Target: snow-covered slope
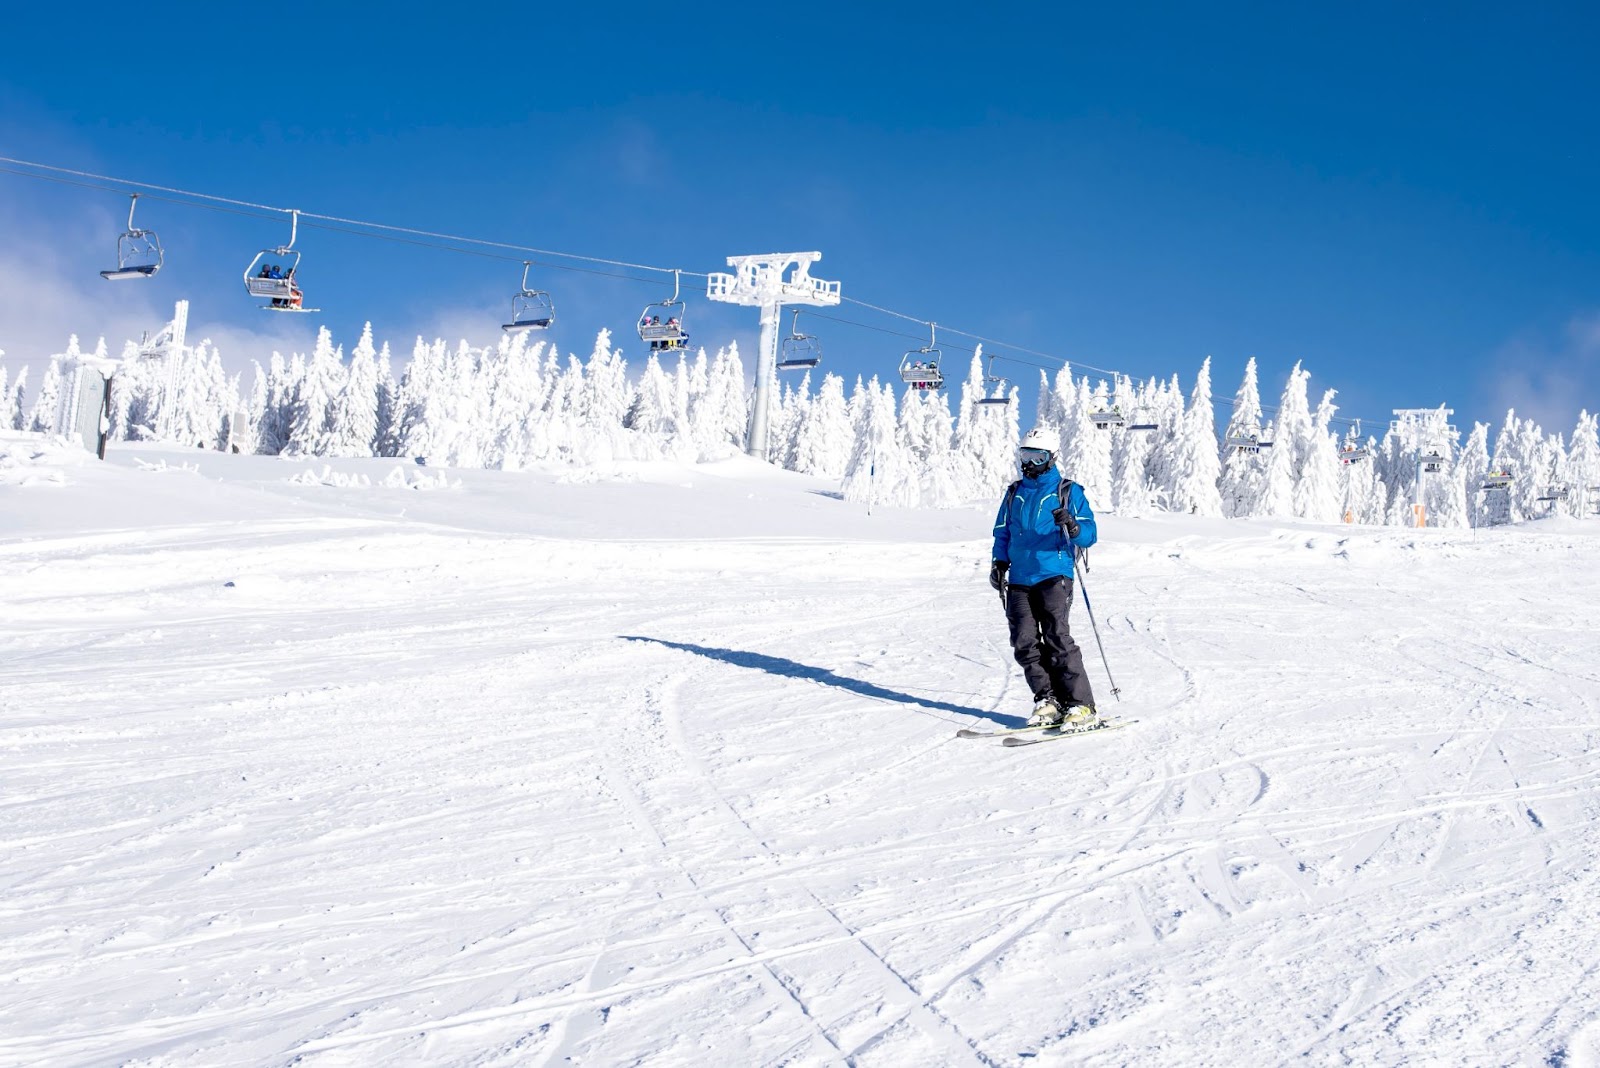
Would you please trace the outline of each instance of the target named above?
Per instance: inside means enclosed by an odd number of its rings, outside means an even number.
[[[1590,934],[1600,917],[1597,853],[1600,545],[1592,524],[1554,521],[1491,534],[1104,516],[1089,587],[1122,701],[1115,704],[1080,608],[1075,616],[1101,702],[1140,722],[1126,731],[1016,750],[953,737],[961,725],[1015,725],[1028,706],[985,575],[991,510],[865,512],[820,481],[747,463],[624,466],[582,474],[440,471],[367,459],[306,463],[123,447],[102,465],[33,437],[0,440],[0,1064],[905,1064],[1598,1063],[1600,1042]]]

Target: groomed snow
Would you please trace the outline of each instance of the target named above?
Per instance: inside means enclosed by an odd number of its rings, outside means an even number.
[[[986,574],[991,508],[864,511],[825,481],[738,461],[512,473],[408,467],[393,460],[302,461],[120,445],[105,465],[39,436],[0,436],[0,1062],[21,1065],[951,1064],[1600,1063],[1600,1001],[1592,934],[1599,920],[1600,524],[1555,520],[1475,533],[1103,514],[1089,590],[1123,699],[1115,704],[1080,608],[1075,618],[1102,704],[1139,722],[1122,732],[1013,750],[953,736],[962,725],[1017,725],[1028,705]]]

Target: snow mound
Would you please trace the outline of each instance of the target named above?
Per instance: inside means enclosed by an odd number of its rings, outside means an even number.
[[[371,488],[374,484],[371,476],[358,472],[335,471],[328,465],[324,465],[320,472],[310,468],[285,480],[291,484],[306,486],[322,486],[340,488]],[[463,485],[459,479],[453,480],[445,473],[415,476],[402,467],[396,467],[376,484],[382,488],[423,490],[456,489]]]
[[[0,486],[64,486],[69,482],[63,467],[81,465],[83,455],[81,449],[76,449],[65,438],[18,432],[0,434]]]

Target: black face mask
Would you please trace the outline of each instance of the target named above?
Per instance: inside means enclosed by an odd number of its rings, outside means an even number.
[[[1050,469],[1053,463],[1053,455],[1047,451],[1035,449],[1022,449],[1019,456],[1022,474],[1027,478],[1036,478]]]

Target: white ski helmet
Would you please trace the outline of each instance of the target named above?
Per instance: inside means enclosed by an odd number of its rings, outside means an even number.
[[[1030,430],[1023,438],[1019,447],[1023,449],[1039,449],[1047,451],[1054,457],[1060,452],[1060,440],[1059,433],[1053,428],[1047,425],[1039,425]]]
[[[1019,464],[1023,475],[1028,478],[1037,478],[1049,470],[1055,462],[1060,449],[1060,440],[1058,432],[1050,426],[1040,425],[1029,431],[1023,438],[1019,446]],[[1036,453],[1030,454],[1028,450],[1038,450],[1046,453],[1046,457],[1041,460]]]

